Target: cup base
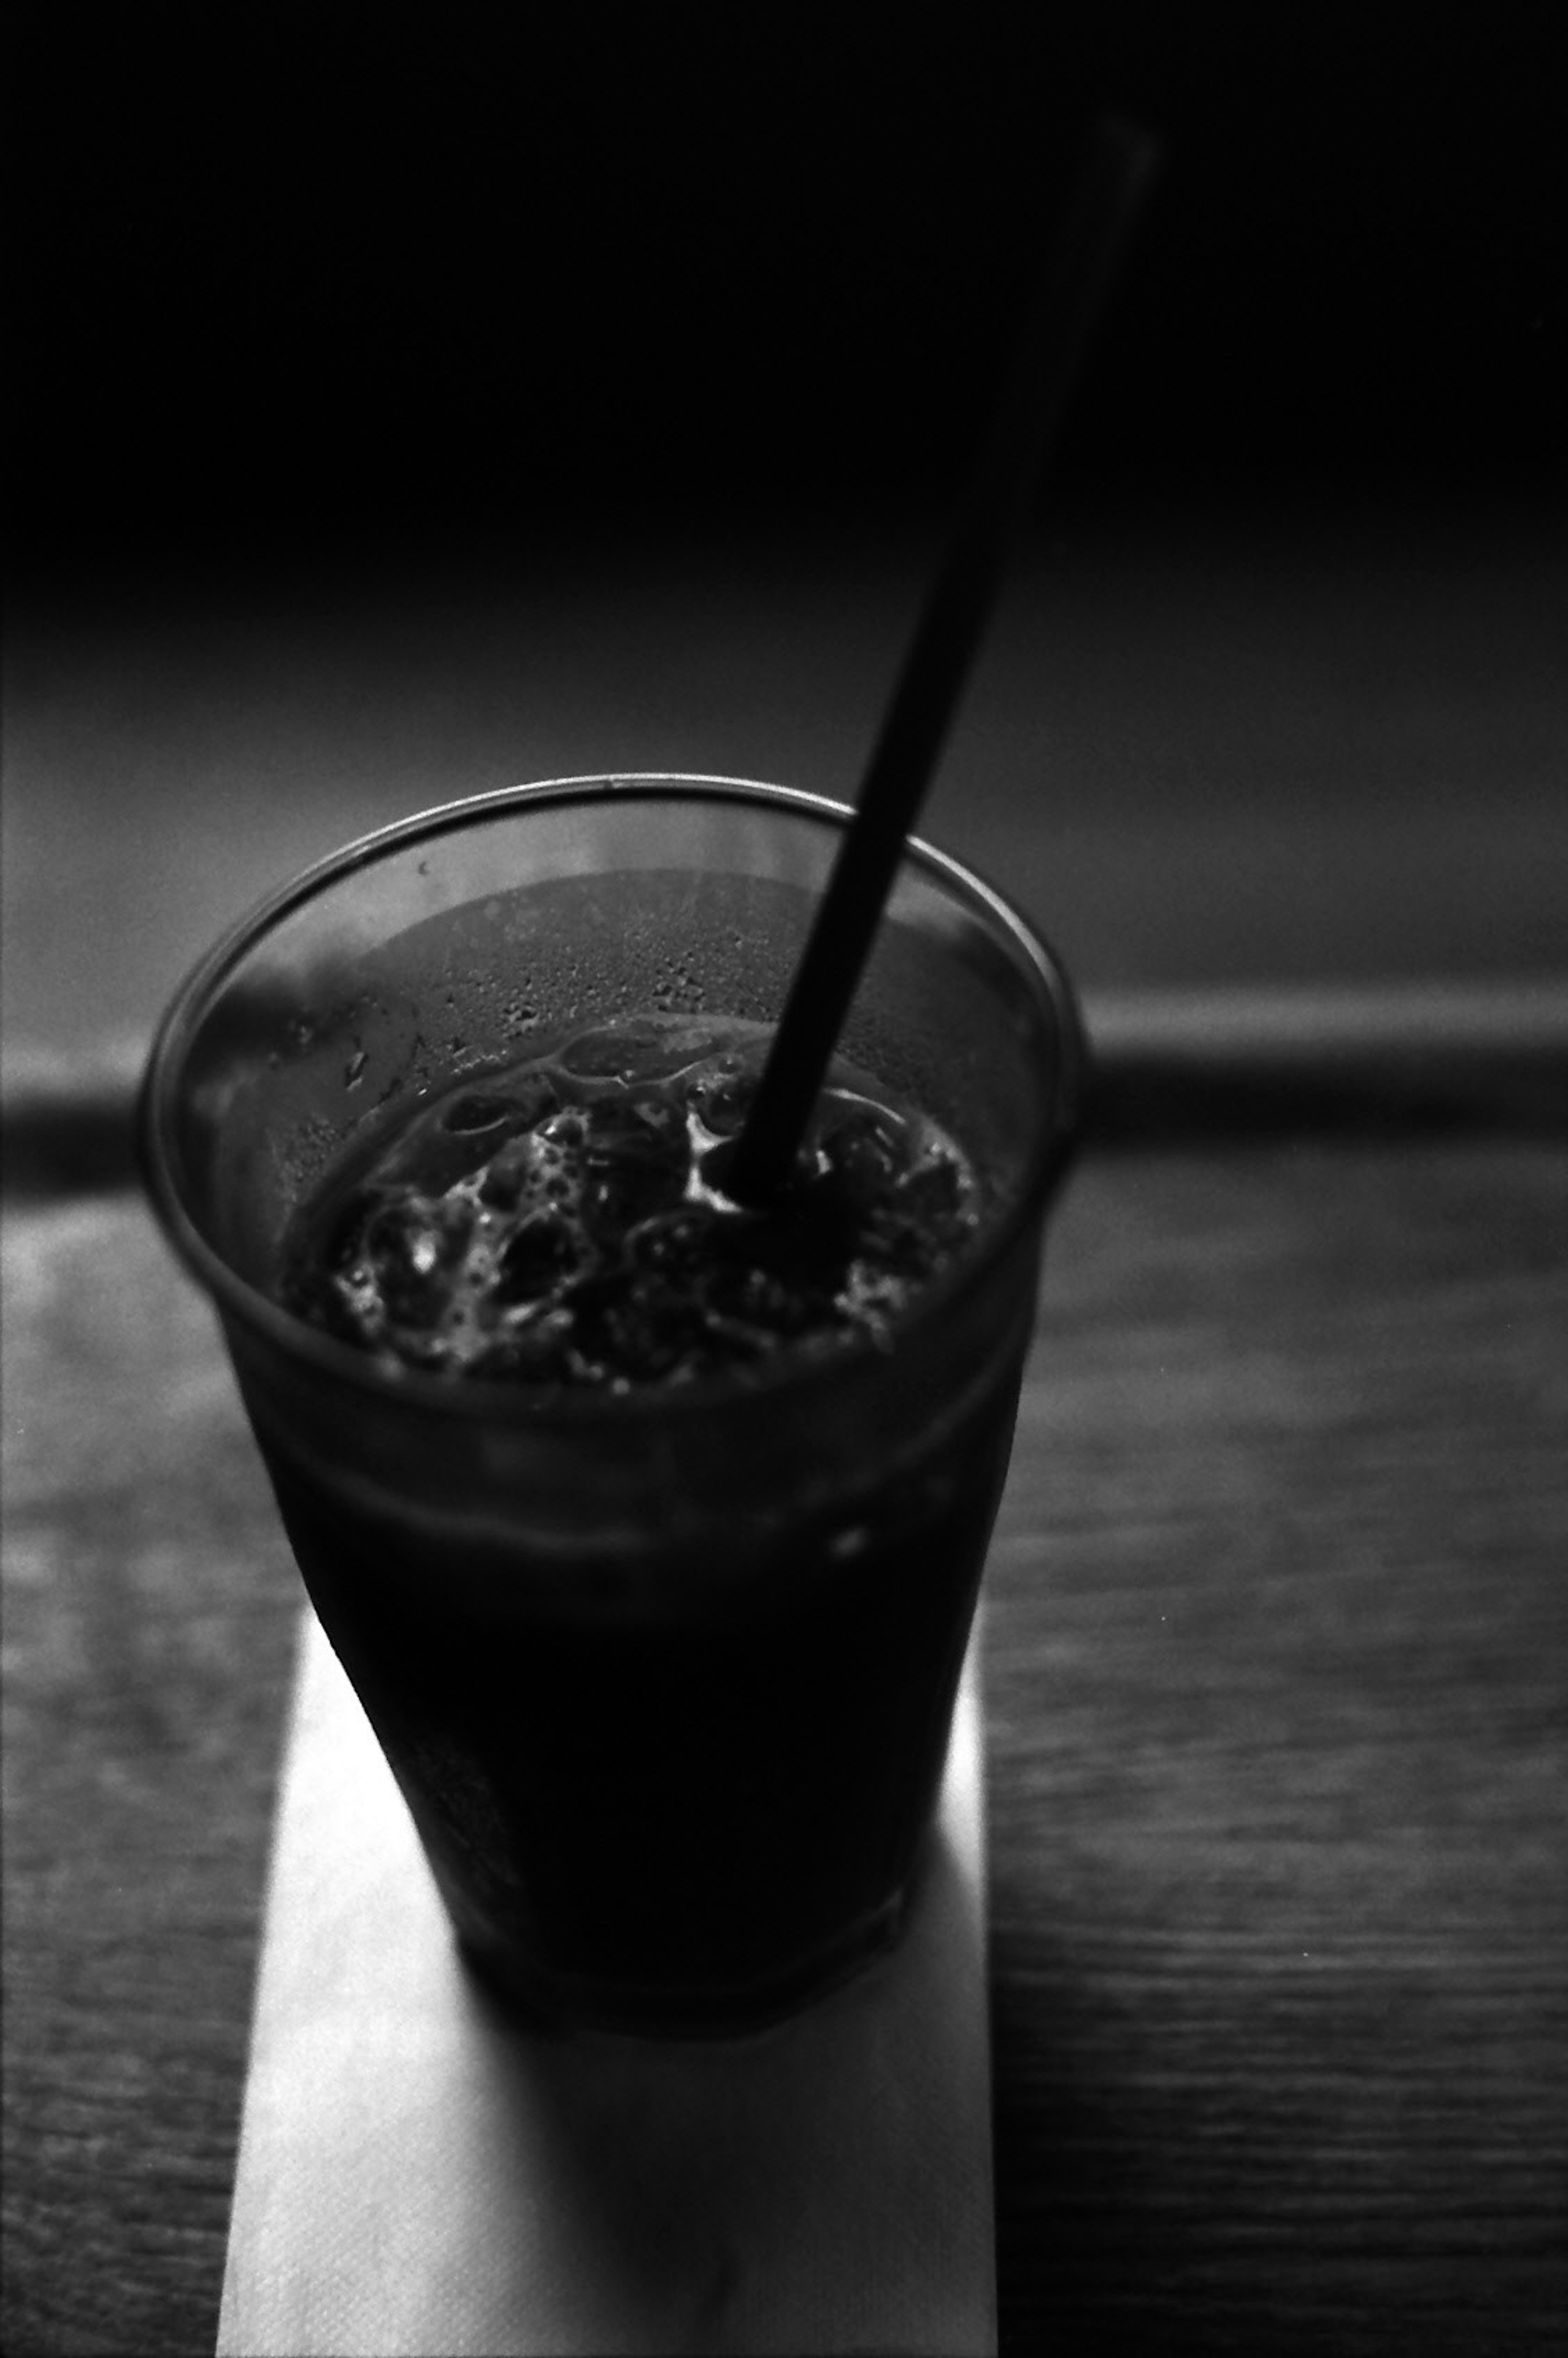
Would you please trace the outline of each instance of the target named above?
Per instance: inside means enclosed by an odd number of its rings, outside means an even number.
[[[548,2036],[606,2035],[663,2040],[719,2041],[762,2034],[799,2016],[897,1948],[912,1914],[923,1877],[917,1870],[902,1890],[832,1944],[773,1974],[738,1985],[643,1985],[550,1974],[460,1932],[456,1936],[460,1953],[479,1981],[527,2029]]]

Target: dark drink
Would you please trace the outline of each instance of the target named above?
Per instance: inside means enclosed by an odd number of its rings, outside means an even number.
[[[711,2024],[775,2009],[892,1933],[940,1771],[954,1685],[1005,1462],[1014,1370],[917,1465],[877,1466],[805,1512],[796,1498],[706,1539],[703,1564],[656,1528],[631,1534],[585,1564],[576,1533],[557,1546],[520,1533],[485,1544],[350,1516],[292,1463],[274,1459],[280,1502],[317,1608],[374,1716],[459,1926],[476,1957],[538,2006]],[[919,1112],[878,1101],[868,1076],[838,1070],[819,1106],[790,1185],[762,1213],[735,1206],[721,1191],[725,1153],[743,1118],[767,1041],[765,1027],[647,1017],[591,1029],[516,1065],[467,1076],[354,1155],[300,1211],[286,1255],[280,1294],[296,1312],[386,1360],[468,1382],[608,1388],[751,1379],[779,1354],[822,1355],[863,1339],[893,1350],[899,1314],[979,1229],[979,1185],[957,1145]],[[871,1807],[843,1811],[868,1757],[887,1764]]]
[[[309,1594],[397,1775],[461,1942],[485,1973],[546,2020],[647,2031],[724,2033],[786,2012],[890,1943],[914,1896],[1030,1336],[1043,1210],[1070,1130],[1072,1026],[989,898],[925,854],[893,907],[793,1178],[763,1212],[727,1198],[725,1162],[840,822],[822,806],[763,791],[654,782],[523,794],[402,829],[383,861],[345,855],[219,961],[155,1056],[146,1101],[149,1166],[169,1225],[219,1298],[240,1383]],[[463,891],[440,866],[449,843],[481,880]]]

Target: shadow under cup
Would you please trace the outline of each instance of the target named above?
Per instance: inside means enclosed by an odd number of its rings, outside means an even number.
[[[465,1382],[396,1371],[287,1315],[271,1299],[289,1218],[347,1151],[460,1076],[536,1054],[566,1027],[649,1011],[776,1020],[845,826],[841,808],[786,791],[723,781],[641,778],[530,787],[442,809],[349,849],[274,899],[201,965],[165,1019],[144,1082],[140,1139],[152,1200],[175,1246],[216,1302],[242,1393],[310,1596],[395,1773],[462,1945],[490,1979],[554,2022],[655,2033],[728,2034],[789,2013],[894,1940],[918,1875],[1032,1331],[1044,1214],[1071,1148],[1082,1047],[1068,986],[1054,962],[998,896],[928,847],[910,845],[840,1044],[849,1060],[947,1127],[971,1156],[989,1205],[979,1238],[901,1319],[892,1342],[778,1358],[755,1374],[617,1392]]]

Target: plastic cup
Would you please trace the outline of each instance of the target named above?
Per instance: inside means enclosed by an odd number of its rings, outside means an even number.
[[[773,1359],[750,1375],[613,1392],[457,1381],[383,1365],[282,1310],[272,1296],[289,1216],[351,1143],[462,1075],[524,1058],[566,1027],[648,1011],[775,1019],[849,814],[820,798],[738,781],[644,776],[556,782],[453,804],[349,847],[269,900],[198,967],[162,1022],[144,1079],[139,1133],[148,1191],[170,1240],[216,1304],[240,1390],[309,1595],[395,1771],[460,1941],[476,1967],[546,2023],[663,2035],[730,2035],[792,2013],[893,1943],[917,1891],[986,1549],[1004,1477],[1034,1309],[1044,1214],[1072,1146],[1082,1046],[1069,985],[1054,957],[997,894],[934,849],[911,842],[842,1039],[845,1055],[952,1131],[980,1171],[989,1206],[978,1238],[906,1312],[890,1341]]]

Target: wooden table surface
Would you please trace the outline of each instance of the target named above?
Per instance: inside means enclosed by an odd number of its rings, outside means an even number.
[[[1524,1010],[1378,1021],[1107,1018],[1098,1129],[1057,1222],[1008,1494],[990,1563],[987,1654],[995,2112],[1002,2349],[1015,2352],[1545,2353],[1568,2331],[1568,1089],[1563,994]],[[215,2327],[297,1585],[206,1308],[174,1269],[129,1180],[121,1099],[70,1077],[12,1106],[5,1242],[5,2348],[12,2353],[210,2350]]]

